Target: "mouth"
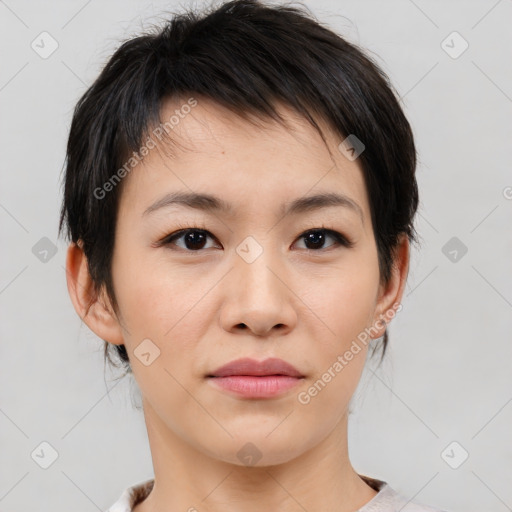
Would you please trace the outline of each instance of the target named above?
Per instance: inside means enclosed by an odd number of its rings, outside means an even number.
[[[283,360],[275,358],[270,358],[260,362],[249,358],[243,358],[231,362],[219,368],[207,376],[209,383],[218,389],[246,398],[270,398],[278,396],[298,385],[305,377],[292,365]]]
[[[206,377],[250,376],[262,377],[275,376],[284,376],[298,378],[305,377],[293,365],[281,359],[275,358],[270,358],[260,361],[248,358],[242,358],[230,362],[222,366]]]

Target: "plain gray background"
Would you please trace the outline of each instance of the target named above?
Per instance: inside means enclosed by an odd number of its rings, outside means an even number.
[[[354,399],[349,431],[351,460],[357,471],[386,481],[412,499],[454,512],[512,511],[512,371],[512,307],[511,238],[512,176],[510,165],[512,93],[511,46],[512,1],[347,1],[322,0],[305,2],[317,17],[350,40],[369,50],[393,81],[414,131],[420,160],[417,173],[421,199],[416,226],[422,238],[421,250],[414,250],[402,310],[390,325],[390,349],[384,363],[375,373],[369,365]],[[0,0],[0,32],[3,62],[0,68],[1,154],[0,220],[2,245],[0,273],[1,341],[0,433],[1,437],[0,512],[36,510],[106,510],[127,486],[154,476],[142,413],[132,406],[137,402],[137,386],[103,369],[102,342],[81,323],[67,295],[64,268],[66,243],[57,239],[61,173],[73,107],[121,40],[161,20],[164,11],[180,9],[174,1],[73,0],[67,1]],[[51,40],[40,32],[47,32],[58,44],[57,50],[45,59],[30,46],[46,37],[45,50],[51,49]],[[42,442],[50,443],[58,457],[46,470],[40,466],[51,461],[52,450]],[[57,253],[44,253],[54,243]]]

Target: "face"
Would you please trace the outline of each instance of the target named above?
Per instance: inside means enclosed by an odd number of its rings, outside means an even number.
[[[173,438],[219,460],[242,465],[240,449],[257,451],[262,456],[257,465],[284,463],[318,445],[346,421],[348,405],[358,383],[365,361],[367,346],[359,342],[359,351],[349,359],[344,356],[365,329],[373,325],[384,305],[368,199],[359,162],[347,159],[337,148],[341,140],[323,125],[333,155],[332,159],[316,130],[282,106],[281,111],[294,130],[272,123],[257,128],[208,101],[200,101],[172,130],[180,145],[165,152],[155,148],[125,177],[120,201],[113,260],[113,282],[120,313],[119,342],[126,344],[135,378],[141,390],[146,414]],[[218,368],[241,357],[262,360],[276,357],[295,367],[301,378],[266,377],[266,385],[260,377],[223,379],[211,376]],[[213,201],[171,202],[171,193],[213,195],[224,208],[216,208]],[[318,194],[337,194],[346,199],[337,201],[303,201]],[[177,103],[165,105],[161,118],[169,119]]]

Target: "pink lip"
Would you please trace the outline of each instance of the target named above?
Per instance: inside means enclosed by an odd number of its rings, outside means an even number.
[[[223,389],[248,398],[267,398],[277,396],[297,385],[304,377],[294,366],[280,359],[270,358],[260,362],[249,358],[243,358],[231,362],[219,368],[209,375],[209,382]]]
[[[208,376],[215,377],[223,377],[236,375],[249,376],[260,376],[281,375],[293,377],[304,377],[294,366],[281,359],[275,358],[268,358],[260,362],[256,360],[248,358],[242,358],[233,361],[217,369]]]

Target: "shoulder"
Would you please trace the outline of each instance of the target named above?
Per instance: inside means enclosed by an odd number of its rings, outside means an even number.
[[[362,507],[358,512],[448,512],[442,510],[417,503],[410,500],[392,488],[387,482],[369,477],[363,477],[374,489],[378,491],[377,495]],[[136,484],[124,490],[119,499],[105,512],[132,512],[133,507],[145,499],[151,491],[154,483],[154,479],[150,479]]]
[[[134,485],[125,489],[119,498],[106,512],[132,512],[133,507],[145,499],[151,491],[154,483],[154,478],[137,483]]]
[[[371,481],[372,487],[379,492],[374,498],[364,505],[358,512],[444,512],[448,512],[439,509],[424,505],[418,503],[409,499],[394,489],[386,482],[381,480],[364,478],[367,481]]]

